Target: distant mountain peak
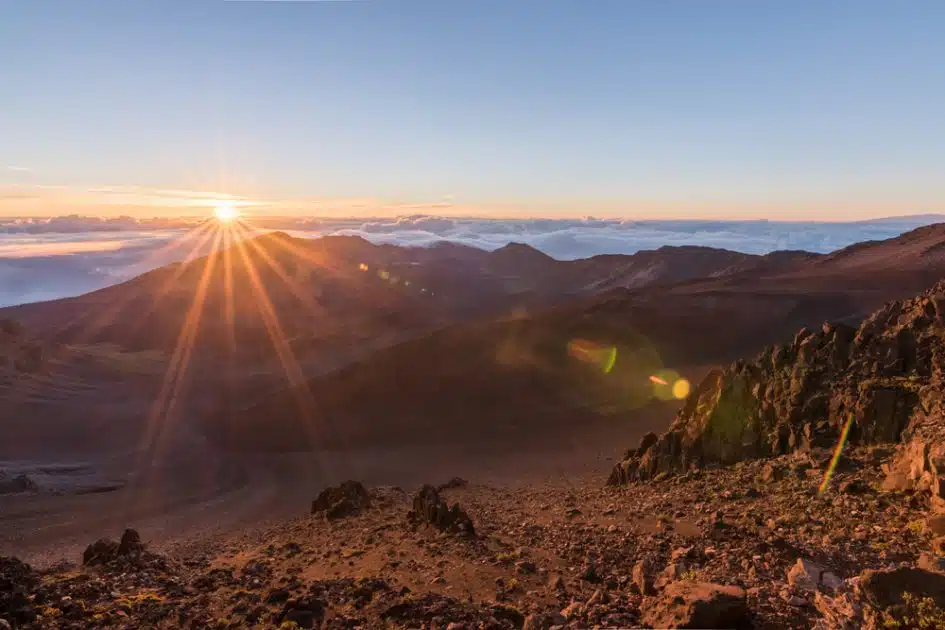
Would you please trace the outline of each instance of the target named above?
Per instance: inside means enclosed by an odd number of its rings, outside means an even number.
[[[528,256],[534,259],[551,260],[555,260],[553,257],[530,245],[519,242],[510,242],[504,246],[493,251],[492,254],[505,257],[510,256]]]

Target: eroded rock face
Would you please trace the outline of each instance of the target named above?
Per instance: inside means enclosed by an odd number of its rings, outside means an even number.
[[[849,419],[848,444],[902,443],[921,433],[917,428],[941,410],[942,378],[945,372],[945,282],[941,282],[916,299],[889,303],[855,328],[841,324],[824,324],[821,330],[802,329],[789,344],[768,348],[752,361],[739,361],[724,369],[713,371],[695,388],[668,431],[655,440],[649,435],[614,468],[608,482],[613,486],[651,478],[661,473],[676,473],[713,464],[726,465],[750,458],[776,456],[802,450],[827,449],[835,445]],[[920,484],[945,494],[945,474],[940,482],[937,470],[945,470],[945,434],[938,430],[939,442],[926,442],[923,464],[909,474]]]
[[[368,507],[371,501],[369,493],[360,482],[348,480],[336,487],[327,488],[321,492],[313,502],[311,512],[315,514],[324,514],[326,518],[330,520],[347,517],[357,514],[364,508]]]
[[[680,581],[669,585],[659,597],[650,598],[644,605],[642,612],[642,619],[646,627],[659,628],[736,628],[747,627],[748,619],[748,611],[745,591],[738,587],[691,581]]]
[[[430,524],[444,531],[470,537],[475,536],[475,529],[469,516],[455,502],[450,508],[433,486],[424,485],[414,497],[410,518],[416,520]]]
[[[909,490],[929,493],[931,510],[935,513],[945,513],[945,415],[945,411],[937,398],[928,395],[922,409],[918,411],[912,425],[905,434],[906,443],[900,447],[894,459],[884,469],[886,476],[883,485],[886,490]]]

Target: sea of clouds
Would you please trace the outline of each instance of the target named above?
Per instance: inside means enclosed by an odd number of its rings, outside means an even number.
[[[336,219],[256,217],[250,221],[257,230],[283,230],[300,237],[314,238],[329,234],[359,235],[373,242],[422,247],[441,241],[451,241],[489,250],[514,242],[527,243],[559,259],[575,259],[601,254],[628,254],[663,246],[700,245],[758,254],[787,249],[826,253],[861,241],[887,239],[920,226],[945,220],[945,215],[921,215],[847,223],[752,221],[641,221],[586,218],[502,220],[417,215],[385,219]],[[190,246],[174,246],[201,221],[197,219],[138,219],[127,217],[104,218],[70,216],[40,219],[0,218],[0,306],[73,296],[117,283],[159,266],[206,253],[208,246],[195,250]]]

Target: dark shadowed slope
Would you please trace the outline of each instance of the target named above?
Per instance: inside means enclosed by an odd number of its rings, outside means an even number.
[[[573,430],[573,424],[619,418],[650,403],[653,385],[648,378],[662,367],[658,354],[645,340],[625,330],[618,348],[619,357],[609,373],[603,370],[609,361],[609,347],[590,362],[577,360],[573,344],[582,338],[582,326],[564,327],[527,317],[513,321],[451,328],[376,353],[354,365],[310,382],[308,386],[277,392],[246,410],[224,409],[206,419],[205,428],[214,439],[234,448],[305,449],[317,444],[336,448],[373,443],[390,445],[422,442],[433,444],[468,442],[494,445],[495,450],[516,444],[538,431],[549,433]]]
[[[208,432],[231,446],[281,448],[372,439],[420,439],[424,436],[502,434],[525,436],[530,431],[566,431],[570,423],[626,417],[628,411],[646,402],[654,391],[649,376],[669,367],[688,374],[691,367],[721,362],[756,351],[806,325],[820,325],[823,321],[856,320],[886,300],[918,292],[914,287],[933,274],[945,274],[945,261],[929,254],[944,237],[939,229],[926,229],[836,255],[844,264],[822,264],[818,257],[789,272],[751,270],[720,278],[633,291],[616,291],[561,308],[484,325],[458,327],[390,348],[338,373],[311,381],[308,386],[276,393],[247,410],[223,409],[207,418]],[[612,372],[602,371],[601,365],[579,360],[571,350],[578,339],[617,351]],[[863,262],[844,273],[853,257]]]

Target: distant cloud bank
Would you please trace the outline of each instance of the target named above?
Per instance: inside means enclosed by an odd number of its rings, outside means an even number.
[[[444,240],[492,250],[511,242],[525,242],[559,259],[576,259],[601,254],[628,254],[664,246],[700,245],[758,254],[789,248],[824,253],[861,241],[887,239],[920,226],[945,220],[945,215],[923,215],[849,223],[796,223],[760,221],[646,221],[595,219],[557,219],[499,220],[415,215],[380,219],[332,219],[264,217],[252,219],[252,224],[260,230],[284,230],[296,236],[311,238],[329,234],[359,235],[373,242],[422,247]],[[172,242],[201,221],[195,218],[143,219],[128,217],[101,218],[76,216],[35,219],[0,219],[0,306],[72,296],[107,286],[186,256],[190,247],[169,248]]]

